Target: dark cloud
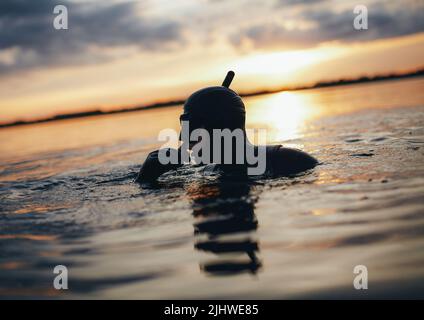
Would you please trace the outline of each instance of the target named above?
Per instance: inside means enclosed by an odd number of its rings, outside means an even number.
[[[108,47],[136,46],[140,49],[151,51],[164,50],[177,47],[183,43],[182,26],[176,22],[164,21],[151,21],[137,15],[137,1],[119,3],[105,2],[96,3],[92,2],[80,3],[66,1],[44,0],[0,0],[0,52],[13,52],[14,59],[6,63],[0,59],[0,71],[5,71],[49,65],[93,62],[108,58],[107,54],[102,54],[100,49]],[[69,30],[54,30],[53,25],[54,16],[53,9],[58,3],[65,5],[68,9],[69,17]],[[94,55],[93,47],[100,48]]]
[[[258,24],[251,26],[232,34],[229,39],[233,45],[240,47],[247,43],[259,48],[271,47],[288,48],[300,48],[311,47],[323,42],[336,40],[343,42],[368,41],[412,34],[424,31],[424,20],[422,16],[423,5],[405,5],[399,4],[396,8],[383,6],[378,3],[368,6],[368,30],[364,30],[358,31],[353,28],[353,21],[356,15],[353,12],[353,4],[351,10],[347,10],[340,12],[333,12],[329,5],[321,6],[317,9],[306,9],[299,12],[297,16],[298,22],[308,23],[316,27],[305,29],[287,29],[280,24],[274,22]],[[285,0],[279,2],[288,4],[294,2],[299,3],[314,2],[318,1],[301,0],[299,1]],[[414,4],[413,0],[410,4]]]
[[[189,40],[211,42],[220,37],[229,37],[232,44],[239,48],[251,48],[301,48],[312,47],[326,41],[338,40],[344,42],[364,41],[405,35],[424,31],[424,20],[422,16],[424,6],[422,1],[408,0],[396,2],[376,0],[364,0],[369,10],[369,29],[365,31],[354,30],[353,25],[355,1],[297,0],[271,0],[264,4],[257,1],[248,1],[232,2],[212,1],[221,3],[222,10],[210,3],[203,6],[187,6],[171,15],[166,5],[156,9],[163,10],[163,17],[154,19],[147,14],[140,17],[137,13],[141,1],[116,2],[112,1],[88,1],[83,3],[70,0],[0,0],[0,72],[5,72],[38,67],[77,64],[97,63],[113,58],[113,53],[105,48],[125,48],[131,46],[140,50],[154,53],[165,52],[182,47],[186,39],[183,35],[189,31]],[[53,25],[53,8],[58,3],[66,5],[69,10],[69,30],[54,30]],[[295,28],[286,29],[282,23],[289,20]],[[308,29],[296,28],[300,26],[310,26]],[[184,11],[186,7],[191,10]]]

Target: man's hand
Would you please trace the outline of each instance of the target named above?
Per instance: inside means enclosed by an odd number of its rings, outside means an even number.
[[[150,153],[147,157],[144,163],[141,168],[139,173],[135,181],[140,183],[147,182],[152,182],[156,180],[159,176],[168,171],[173,170],[182,165],[179,164],[161,164],[159,160],[159,149]],[[175,152],[179,153],[179,150],[170,148],[166,151],[171,153]],[[180,159],[180,157],[177,158]]]

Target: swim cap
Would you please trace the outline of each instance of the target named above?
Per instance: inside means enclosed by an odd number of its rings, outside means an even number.
[[[245,129],[245,106],[240,96],[232,90],[223,86],[214,86],[202,89],[195,92],[188,98],[184,105],[184,113],[180,116],[181,121],[189,121],[191,128],[198,126],[203,126],[207,129],[223,129],[228,128],[232,130],[238,128]]]

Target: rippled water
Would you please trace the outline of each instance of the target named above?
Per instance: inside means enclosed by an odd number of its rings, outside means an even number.
[[[215,176],[207,176],[197,169],[185,169],[176,174],[165,175],[156,188],[144,189],[131,182],[148,152],[160,145],[155,138],[163,127],[177,128],[180,107],[152,110],[134,113],[80,119],[0,130],[0,198],[0,297],[113,298],[263,298],[424,297],[424,79],[417,79],[305,91],[281,93],[245,99],[249,126],[269,128],[268,141],[304,149],[323,163],[313,170],[297,177],[249,181],[225,181]],[[69,291],[53,290],[53,267],[60,264],[69,268]],[[366,265],[369,273],[369,288],[366,292],[353,290],[354,265]]]

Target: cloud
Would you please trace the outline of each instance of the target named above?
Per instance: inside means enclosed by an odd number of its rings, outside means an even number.
[[[277,0],[277,5],[281,6],[300,5],[309,5],[318,3],[326,1],[327,0]]]
[[[256,48],[299,48],[312,47],[326,41],[354,42],[381,39],[412,34],[424,31],[424,19],[422,19],[422,11],[424,7],[413,0],[400,3],[396,6],[385,6],[383,2],[372,2],[368,6],[368,30],[357,31],[353,27],[353,21],[355,16],[353,12],[354,2],[348,10],[336,10],[337,8],[321,1],[303,0],[298,1],[290,0],[281,0],[278,4],[283,5],[312,3],[324,3],[318,7],[311,9],[306,7],[302,10],[296,12],[296,15],[290,19],[300,25],[305,25],[309,27],[287,27],[282,19],[274,19],[246,27],[230,35],[229,40],[236,47],[250,46]]]
[[[175,53],[177,48],[187,51],[198,49],[220,52],[219,46],[229,41],[232,46],[239,49],[293,49],[313,47],[328,41],[352,42],[365,41],[406,35],[424,31],[424,19],[422,19],[423,3],[415,0],[404,0],[400,2],[377,0],[362,0],[369,10],[369,29],[365,31],[354,30],[353,25],[355,0],[269,0],[207,1],[187,0],[183,3],[112,0],[103,1],[81,0],[0,0],[0,73],[52,66],[94,64],[113,59],[124,59],[128,53],[139,52],[151,54],[152,58],[158,53]],[[67,6],[69,11],[69,30],[54,30],[53,25],[53,8],[59,2]]]
[[[134,46],[141,50],[150,51],[167,50],[181,46],[184,42],[182,25],[176,22],[167,20],[161,21],[148,19],[137,14],[138,10],[136,1],[118,3],[109,1],[100,3],[86,2],[74,2],[67,0],[59,2],[68,8],[69,18],[69,30],[54,30],[53,25],[54,16],[53,9],[58,2],[54,0],[1,0],[0,5],[0,72],[4,72],[50,65],[81,63],[101,61],[109,57],[106,52],[108,48],[120,48],[128,46]]]

